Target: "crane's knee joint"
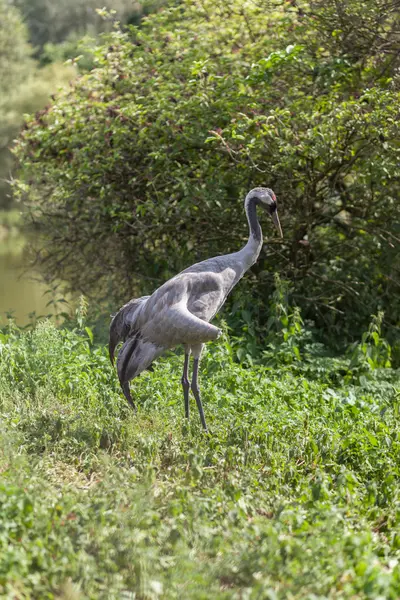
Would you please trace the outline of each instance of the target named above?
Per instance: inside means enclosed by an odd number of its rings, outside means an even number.
[[[190,384],[188,379],[187,378],[183,376],[181,379],[181,382],[182,386],[184,389],[185,390],[189,389]]]
[[[191,389],[194,394],[199,394],[200,390],[198,386],[199,385],[197,385],[193,383],[191,385]]]

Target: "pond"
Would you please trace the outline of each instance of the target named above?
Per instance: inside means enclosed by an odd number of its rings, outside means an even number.
[[[32,269],[27,269],[27,261],[26,250],[27,238],[21,232],[15,223],[19,218],[12,213],[1,213],[0,218],[0,326],[7,321],[7,313],[11,312],[18,325],[26,325],[30,320],[29,314],[35,312],[37,316],[55,313],[51,306],[46,306],[52,296],[47,293],[48,286],[38,280]]]

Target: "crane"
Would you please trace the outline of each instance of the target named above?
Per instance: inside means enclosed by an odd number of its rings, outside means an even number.
[[[181,380],[184,398],[185,416],[189,420],[189,392],[191,387],[196,402],[203,428],[207,432],[207,427],[200,395],[198,380],[199,362],[204,344],[217,339],[221,335],[221,330],[209,322],[223,305],[229,293],[244,274],[257,260],[263,243],[261,227],[257,217],[257,206],[262,207],[269,214],[281,237],[283,237],[277,210],[277,203],[275,195],[271,189],[257,186],[246,195],[244,205],[249,227],[249,238],[245,246],[237,252],[215,257],[195,264],[187,268],[163,284],[149,296],[131,300],[120,309],[113,318],[110,325],[109,350],[111,362],[114,363],[115,348],[120,342],[124,342],[117,357],[117,371],[123,392],[130,406],[136,412],[136,407],[130,392],[129,382],[143,371],[150,368],[152,362],[166,350],[183,343],[185,351],[183,374]],[[189,360],[191,354],[194,360],[191,385],[189,381]]]

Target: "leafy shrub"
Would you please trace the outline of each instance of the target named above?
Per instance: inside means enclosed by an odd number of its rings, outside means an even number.
[[[275,290],[271,297],[270,312],[270,316],[267,325],[267,340],[269,336],[268,351],[263,352],[267,359],[279,364],[286,364],[301,360],[301,348],[310,336],[312,332],[306,332],[303,326],[304,324],[301,316],[299,307],[290,307],[288,295],[290,290],[290,282],[281,280],[278,274],[275,274]]]
[[[249,294],[260,308],[260,322],[267,323],[267,302],[274,270],[293,282],[295,299],[304,316],[342,343],[364,331],[370,314],[381,308],[392,326],[399,320],[399,297],[395,274],[399,259],[396,244],[399,228],[398,177],[398,55],[396,42],[396,18],[391,6],[372,0],[366,14],[363,1],[293,3],[271,5],[267,0],[255,3],[186,0],[144,20],[140,29],[112,33],[96,53],[96,70],[76,81],[40,118],[31,118],[16,151],[22,168],[20,190],[30,198],[30,217],[45,235],[42,265],[50,277],[67,279],[73,289],[101,298],[123,302],[132,295],[146,292],[191,262],[240,247],[246,234],[241,201],[249,187],[268,183],[279,195],[285,240],[270,239],[261,259],[236,294]],[[361,36],[354,42],[354,30]]]
[[[289,295],[293,292],[289,281],[280,279],[279,273],[275,273],[274,281],[275,289],[271,296],[269,308],[269,317],[265,327],[260,327],[257,313],[259,308],[255,303],[249,305],[249,298],[245,296],[240,302],[240,297],[235,301],[227,318],[228,327],[223,320],[220,325],[232,334],[229,344],[233,356],[240,362],[247,364],[289,365],[304,358],[304,350],[312,341],[312,333],[310,328],[305,328],[300,312],[300,308],[292,305]]]
[[[363,333],[361,342],[355,343],[349,348],[351,359],[349,369],[352,374],[363,377],[378,369],[388,369],[392,366],[391,357],[391,347],[387,340],[382,337],[382,323],[384,316],[383,312],[379,312],[377,315],[373,315],[371,322],[367,331]]]

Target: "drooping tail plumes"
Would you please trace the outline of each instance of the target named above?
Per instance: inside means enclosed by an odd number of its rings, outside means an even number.
[[[137,309],[150,297],[148,295],[140,298],[131,300],[120,309],[113,318],[110,325],[109,346],[109,353],[112,364],[114,364],[114,355],[115,349],[119,342],[125,342],[135,322]]]
[[[139,332],[132,332],[119,351],[117,362],[117,370],[121,385],[122,386],[128,381],[139,375],[143,371],[149,368],[153,361],[165,351],[165,347],[158,346],[147,340],[144,340]]]

